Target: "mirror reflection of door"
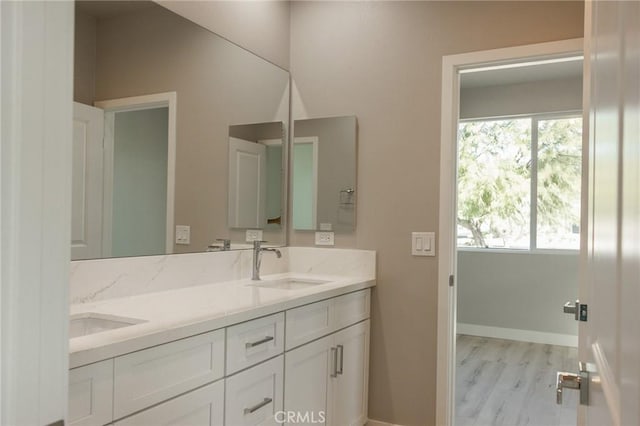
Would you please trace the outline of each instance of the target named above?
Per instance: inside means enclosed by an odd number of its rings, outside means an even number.
[[[175,149],[169,146],[169,107],[153,102],[146,105],[131,98],[98,102],[98,108],[74,102],[74,116],[72,164],[72,217],[71,256],[72,260],[127,256],[154,255],[170,253],[172,245],[173,211],[173,169],[171,165],[175,162]]]
[[[102,257],[102,253],[103,167],[103,143],[104,113],[101,109],[74,102],[72,164],[72,209],[71,232],[71,259],[89,259]]]
[[[263,228],[265,221],[266,195],[266,146],[261,144],[237,138],[229,137],[229,189],[229,228]]]
[[[292,168],[293,170],[292,182],[293,204],[293,223],[294,229],[305,229],[312,230],[316,228],[317,218],[318,164],[318,137],[300,137],[294,139]]]
[[[283,156],[284,126],[283,122],[267,122],[263,123],[240,124],[229,126],[228,175],[228,227],[234,229],[249,229],[280,230],[282,222]]]

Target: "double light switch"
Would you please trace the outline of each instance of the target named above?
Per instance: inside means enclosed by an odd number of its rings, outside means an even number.
[[[435,232],[412,232],[412,255],[417,256],[435,256]]]

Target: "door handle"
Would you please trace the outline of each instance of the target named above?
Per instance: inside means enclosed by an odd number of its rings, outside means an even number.
[[[337,349],[339,352],[339,370],[337,367],[336,372],[336,374],[338,374],[342,375],[343,373],[343,365],[344,361],[343,360],[344,350],[344,346],[342,345],[337,345]]]
[[[563,312],[569,314],[573,314],[576,321],[587,321],[588,314],[588,306],[585,304],[581,304],[578,299],[574,302],[568,300],[563,306]]]
[[[556,403],[561,406],[563,402],[563,393],[564,389],[568,389],[579,390],[580,394],[579,398],[581,405],[588,405],[589,401],[589,386],[590,374],[585,363],[579,363],[580,369],[579,373],[557,372],[556,397]]]

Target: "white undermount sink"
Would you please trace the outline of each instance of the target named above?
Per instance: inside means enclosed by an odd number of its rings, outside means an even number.
[[[310,287],[324,284],[330,282],[326,280],[309,279],[305,278],[280,278],[278,279],[268,279],[251,282],[250,286],[265,288],[269,288],[287,290],[294,290],[310,288]]]
[[[82,314],[71,315],[69,326],[69,338],[79,337],[111,330],[146,322],[145,320],[94,313],[82,313]]]

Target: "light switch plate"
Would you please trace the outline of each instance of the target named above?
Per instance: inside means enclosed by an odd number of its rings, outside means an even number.
[[[175,243],[181,245],[189,245],[190,243],[190,226],[186,225],[176,225],[175,234]]]
[[[435,256],[436,253],[435,248],[435,232],[412,232],[412,255],[417,256]]]
[[[256,230],[254,230],[250,229],[246,230],[246,242],[261,241],[263,240],[263,231],[261,230]]]
[[[320,245],[333,246],[334,244],[334,232],[316,232],[315,235],[315,243],[316,245]]]

